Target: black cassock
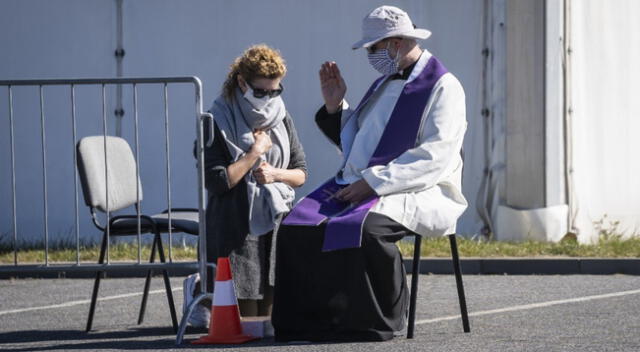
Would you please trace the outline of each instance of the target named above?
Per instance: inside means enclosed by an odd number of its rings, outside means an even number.
[[[327,252],[322,252],[325,224],[317,227],[282,225],[279,230],[276,253],[276,276],[272,319],[276,341],[379,341],[392,339],[395,332],[405,328],[409,296],[401,254],[395,243],[411,232],[384,215],[370,213],[365,220],[361,247]]]

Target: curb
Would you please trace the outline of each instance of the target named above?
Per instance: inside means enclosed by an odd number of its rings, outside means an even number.
[[[78,267],[63,267],[34,265],[32,266],[24,266],[18,267],[12,270],[12,266],[0,266],[0,280],[28,278],[39,278],[43,279],[58,278],[95,278],[98,267],[93,265],[85,265]],[[105,278],[139,278],[146,277],[148,270],[151,269],[154,277],[162,274],[162,267],[156,266],[152,268],[148,265],[126,266],[115,264],[109,266],[105,266],[100,269],[106,269],[102,277]],[[178,264],[171,264],[167,263],[165,267],[170,277],[185,277],[198,271],[198,266],[196,263]]]
[[[464,258],[460,260],[462,273],[466,275],[610,275],[615,274],[640,275],[640,259],[630,258]],[[23,278],[95,278],[95,271],[83,270],[70,270],[63,268],[49,267],[45,270],[40,267],[25,268],[21,267],[11,271],[9,266],[0,267],[0,279]],[[420,258],[419,270],[420,274],[453,274],[452,262],[450,258],[428,258]],[[148,268],[112,268],[104,275],[111,278],[124,277],[145,277]],[[197,271],[197,265],[190,266],[175,266],[167,269],[170,276],[177,277],[185,277]],[[413,258],[404,258],[404,265],[407,273],[411,273]],[[162,270],[154,269],[154,275],[160,275]]]
[[[460,260],[462,273],[468,275],[589,275],[610,275],[615,274],[640,275],[640,259],[630,258],[465,258]],[[452,262],[450,258],[421,258],[419,266],[421,274],[453,274]],[[405,258],[404,263],[406,271],[411,273],[413,258]]]

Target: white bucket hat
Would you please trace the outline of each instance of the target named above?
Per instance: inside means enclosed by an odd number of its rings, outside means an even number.
[[[377,8],[370,12],[363,20],[362,25],[363,39],[353,44],[352,49],[357,49],[362,47],[366,48],[385,38],[394,37],[400,37],[416,39],[427,39],[432,33],[425,29],[415,28],[408,14],[397,7],[384,5]]]

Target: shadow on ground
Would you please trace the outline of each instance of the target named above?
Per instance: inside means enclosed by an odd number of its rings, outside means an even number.
[[[31,330],[0,333],[0,350],[15,352],[46,351],[100,350],[104,349],[131,350],[153,350],[186,347],[190,349],[211,349],[228,348],[235,345],[191,345],[190,342],[198,336],[207,334],[207,330],[201,329],[188,328],[186,332],[189,336],[180,347],[175,345],[175,334],[171,328],[161,327],[149,327],[147,328],[130,328],[126,330],[102,332],[98,331],[87,333],[81,330]],[[277,343],[271,337],[243,344],[243,348],[249,348],[269,346],[288,345]],[[6,346],[12,344],[18,346]],[[19,344],[27,344],[23,347]]]

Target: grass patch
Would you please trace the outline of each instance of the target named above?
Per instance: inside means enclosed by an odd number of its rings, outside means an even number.
[[[111,244],[109,257],[111,261],[137,261],[138,255],[138,248],[137,243],[118,243]],[[44,263],[45,259],[45,255],[42,245],[39,249],[32,246],[30,248],[18,250],[18,264],[27,264]],[[76,261],[76,251],[75,246],[64,248],[57,247],[49,250],[49,263],[70,263]],[[197,250],[195,246],[178,246],[174,245],[172,249],[172,256],[175,261],[189,261],[196,260],[197,256]],[[94,246],[81,246],[80,251],[80,261],[97,263],[99,256],[100,247],[96,245]],[[13,249],[5,246],[0,249],[0,264],[9,264],[14,262],[14,254]],[[148,262],[150,255],[151,245],[142,244],[141,249],[141,261]],[[164,249],[165,255],[168,259],[168,246],[165,244]],[[156,262],[160,261],[156,252]]]
[[[574,240],[566,240],[559,243],[538,242],[534,241],[518,242],[481,241],[458,238],[458,248],[461,257],[486,257],[490,258],[509,257],[591,257],[614,258],[640,258],[640,238],[621,239],[620,236],[601,236],[600,241],[596,244],[587,245],[581,244]],[[425,257],[451,257],[448,237],[422,239],[421,255]],[[138,248],[136,243],[117,243],[110,246],[110,260],[115,261],[137,261]],[[49,263],[70,263],[75,262],[76,258],[75,246],[58,246],[49,250]],[[44,263],[44,251],[41,246],[38,248],[32,247],[18,250],[18,263],[23,264]],[[171,251],[175,261],[186,261],[197,260],[197,250],[195,246],[187,246],[175,245]],[[83,245],[80,250],[80,262],[97,262],[99,253],[99,245]],[[0,264],[10,264],[14,262],[14,254],[12,248],[4,245],[0,250]],[[413,257],[413,243],[409,241],[400,241],[398,245],[404,257]],[[141,257],[146,263],[150,255],[150,245],[143,244]],[[168,247],[165,243],[165,255],[168,255]]]
[[[460,257],[592,257],[615,258],[640,258],[640,238],[622,239],[618,236],[602,236],[598,243],[589,245],[581,244],[574,240],[565,240],[558,243],[541,242],[533,241],[517,242],[479,241],[466,239],[458,237],[457,241]],[[448,236],[439,238],[424,238],[421,247],[421,256],[428,257],[450,257],[451,255]],[[399,246],[404,257],[413,257],[413,242],[400,241]]]

